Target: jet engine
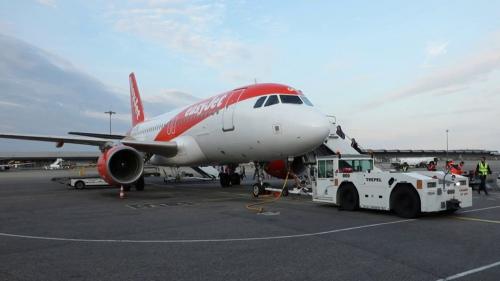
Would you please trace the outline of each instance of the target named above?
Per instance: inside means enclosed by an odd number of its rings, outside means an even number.
[[[289,168],[291,174],[299,175],[305,171],[306,167],[302,157],[295,157],[292,163],[289,165],[286,160],[275,160],[271,161],[265,166],[264,170],[270,175],[281,179],[285,179],[287,175]]]
[[[100,175],[105,181],[111,185],[128,185],[137,181],[142,176],[144,164],[143,156],[138,151],[131,147],[123,145],[117,145],[105,151],[99,158],[97,164],[97,168]]]

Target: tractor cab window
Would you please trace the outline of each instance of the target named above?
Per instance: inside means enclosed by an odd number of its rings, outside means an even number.
[[[267,96],[263,96],[258,99],[257,100],[254,106],[254,108],[259,108],[263,105],[265,100],[266,100]]]
[[[298,96],[294,95],[280,95],[281,103],[286,104],[301,104],[303,103],[301,99]]]
[[[318,163],[318,178],[332,178],[334,174],[333,160],[319,160]]]
[[[341,173],[360,172],[365,172],[373,170],[373,161],[370,159],[353,159],[349,160],[340,160],[339,163],[339,169]]]
[[[279,100],[277,95],[270,95],[265,104],[265,107],[273,105],[279,103]]]

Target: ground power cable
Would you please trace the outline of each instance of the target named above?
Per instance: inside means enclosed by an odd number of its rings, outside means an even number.
[[[270,195],[264,196],[265,199],[255,203],[251,203],[246,205],[247,210],[256,211],[256,213],[263,213],[264,209],[263,205],[267,204],[271,204],[279,200],[281,197],[285,188],[286,188],[290,172],[290,169],[288,169],[286,177],[282,188],[281,191],[278,196],[273,198],[273,196],[274,195]],[[268,200],[266,199],[268,198],[272,198],[273,199]],[[260,207],[255,207],[258,206]]]

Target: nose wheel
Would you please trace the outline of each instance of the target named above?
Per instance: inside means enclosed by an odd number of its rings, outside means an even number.
[[[259,184],[261,183],[255,183],[252,187],[252,195],[256,198],[260,195],[264,194],[266,192],[266,188],[272,187],[267,183]]]

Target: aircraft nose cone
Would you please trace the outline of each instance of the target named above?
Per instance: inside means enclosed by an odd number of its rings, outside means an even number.
[[[318,112],[313,111],[309,111],[301,116],[295,118],[296,121],[293,132],[296,139],[304,149],[308,152],[314,149],[323,143],[324,140],[326,139],[330,132],[330,122],[326,116]]]

